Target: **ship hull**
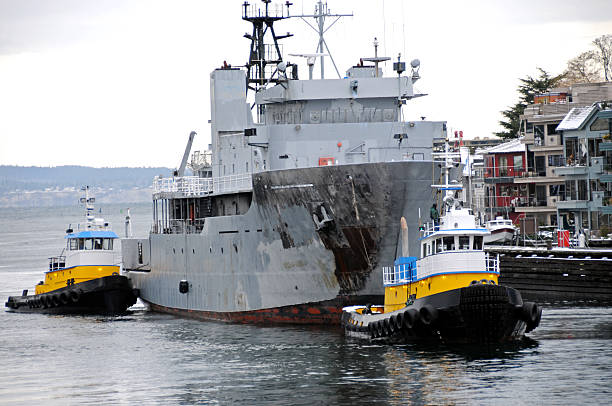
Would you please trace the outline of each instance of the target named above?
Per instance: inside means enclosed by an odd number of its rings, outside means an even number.
[[[523,302],[520,293],[514,289],[503,286],[479,284],[457,289],[418,299],[409,306],[393,312],[378,314],[361,314],[353,310],[343,312],[342,323],[347,335],[369,340],[399,343],[423,340],[437,340],[448,343],[475,344],[489,344],[509,342],[521,339],[525,332],[530,332],[538,326],[541,318],[541,308],[533,303]]]
[[[9,311],[22,312],[32,312],[54,314],[119,314],[123,313],[136,302],[138,292],[134,291],[128,278],[121,275],[112,275],[83,282],[41,294],[26,296],[11,296],[5,304]]]
[[[439,169],[429,161],[405,161],[333,166],[264,172],[253,175],[253,196],[249,211],[242,215],[207,218],[200,234],[151,234],[147,240],[123,240],[122,247],[125,268],[142,298],[154,310],[206,319],[248,322],[337,323],[343,306],[357,303],[364,298],[383,299],[382,267],[391,265],[401,249],[399,221],[402,216],[408,219],[409,251],[418,253],[419,213],[428,213],[432,199],[431,184]],[[138,244],[149,253],[139,266],[134,260]]]

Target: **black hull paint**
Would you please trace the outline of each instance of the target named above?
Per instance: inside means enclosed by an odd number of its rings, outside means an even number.
[[[32,312],[54,314],[122,314],[137,301],[137,292],[132,288],[130,280],[126,276],[112,275],[72,285],[43,294],[24,296],[11,296],[5,304],[9,311]]]
[[[379,341],[398,343],[426,339],[435,339],[449,343],[501,343],[521,339],[526,332],[530,332],[538,326],[541,318],[541,309],[536,304],[522,301],[521,295],[517,290],[503,286],[479,284],[449,291],[416,300],[412,305],[397,311],[383,314],[360,314],[356,312],[343,312],[342,323],[347,335]]]

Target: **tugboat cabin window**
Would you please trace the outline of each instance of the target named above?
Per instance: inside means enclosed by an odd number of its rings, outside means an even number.
[[[431,246],[433,244],[428,243],[427,246],[427,255],[431,255],[432,251]]]
[[[483,237],[481,236],[474,236],[474,250],[482,250],[483,242]]]
[[[459,250],[469,250],[470,248],[470,243],[469,236],[460,236],[458,237],[459,245]]]
[[[454,237],[452,236],[450,237],[443,237],[444,249],[444,251],[451,251],[455,249],[455,244]]]
[[[436,253],[438,253],[442,252],[443,245],[442,244],[442,240],[443,239],[439,238],[435,240],[436,249]]]
[[[102,248],[102,238],[95,238],[93,239],[94,243],[94,249],[97,250],[101,250]]]
[[[85,240],[85,245],[84,243],[85,250],[92,250],[93,248],[93,240],[92,238],[88,238],[86,239]]]
[[[68,240],[69,244],[69,250],[77,250],[78,248],[78,240],[74,238],[72,238]]]
[[[110,238],[104,238],[103,241],[103,249],[106,250],[113,250],[113,240]]]

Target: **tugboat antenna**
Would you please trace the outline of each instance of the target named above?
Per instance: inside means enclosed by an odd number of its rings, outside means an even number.
[[[342,78],[336,65],[330,50],[324,38],[324,33],[328,31],[341,17],[349,16],[353,16],[353,13],[349,14],[332,14],[327,6],[327,2],[323,3],[323,1],[319,0],[315,8],[314,14],[306,15],[307,14],[291,16],[294,17],[299,17],[319,35],[316,53],[321,54],[320,59],[321,79],[324,79],[324,54],[328,54],[336,71],[338,78]],[[335,20],[331,22],[327,28],[325,26],[325,21],[326,17],[335,17]],[[309,17],[316,19],[317,27],[314,26],[304,18]]]

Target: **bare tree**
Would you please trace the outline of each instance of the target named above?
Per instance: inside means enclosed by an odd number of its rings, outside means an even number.
[[[612,81],[612,34],[606,34],[599,37],[594,40],[593,44],[596,48],[597,57],[602,65],[603,74],[605,81]]]
[[[563,74],[563,77],[559,85],[564,86],[569,86],[576,83],[587,83],[598,82],[602,80],[602,76],[598,64],[599,59],[596,51],[586,51],[568,61],[567,63],[567,67]]]

